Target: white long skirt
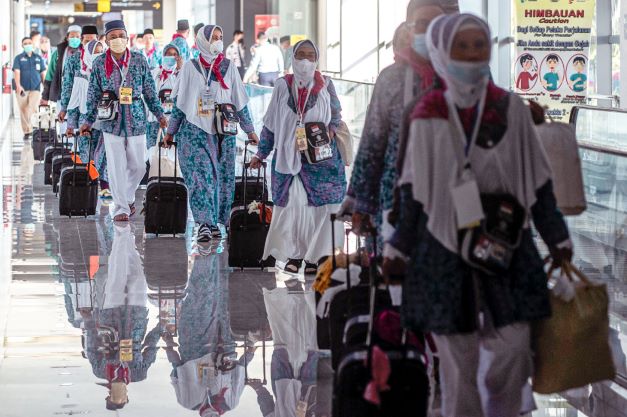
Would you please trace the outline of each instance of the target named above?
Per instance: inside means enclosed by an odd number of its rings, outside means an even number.
[[[331,255],[333,251],[330,215],[338,212],[340,204],[332,204],[316,207],[308,205],[307,193],[299,177],[295,175],[289,190],[289,200],[286,207],[274,207],[273,216],[266,242],[263,259],[273,256],[277,261],[285,262],[289,259],[303,259],[308,262],[317,263],[320,258]],[[342,248],[344,240],[344,223],[335,221],[335,248]]]

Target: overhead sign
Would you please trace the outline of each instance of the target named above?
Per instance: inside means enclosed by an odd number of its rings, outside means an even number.
[[[151,11],[153,14],[153,24],[155,29],[163,28],[163,6],[162,1],[130,1],[126,2],[122,1],[98,0],[97,3],[92,2],[86,3],[74,3],[74,12],[85,12],[106,13],[113,12],[136,11]]]
[[[522,97],[537,101],[549,108],[548,113],[555,120],[568,121],[571,108],[576,105],[585,104],[587,99],[589,52],[592,24],[594,20],[596,0],[514,0],[516,12],[516,41],[517,57],[514,63],[515,89]]]

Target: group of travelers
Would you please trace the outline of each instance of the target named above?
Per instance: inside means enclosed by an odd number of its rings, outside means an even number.
[[[81,153],[92,146],[105,193],[113,198],[113,219],[121,223],[136,214],[135,193],[145,173],[145,151],[162,135],[165,148],[175,142],[200,245],[229,233],[229,218],[235,190],[236,137],[218,134],[215,122],[217,103],[235,106],[241,130],[259,147],[249,165],[258,169],[271,154],[273,216],[263,255],[284,263],[285,272],[315,274],[320,262],[343,244],[343,232],[331,243],[331,213],[351,212],[353,231],[370,236],[383,258],[383,272],[389,283],[403,286],[402,318],[405,328],[433,334],[439,353],[443,416],[513,417],[527,412],[528,381],[532,373],[530,322],[551,316],[546,274],[529,226],[532,222],[557,265],[573,257],[567,225],[556,204],[550,166],[535,129],[529,108],[520,97],[495,85],[490,74],[492,39],[487,22],[475,16],[458,12],[456,0],[410,0],[407,19],[395,37],[395,62],[378,76],[349,183],[335,137],[342,122],[340,101],[332,80],[317,69],[320,54],[314,42],[308,39],[289,47],[289,58],[261,32],[252,63],[246,71],[241,30],[224,53],[224,30],[218,25],[196,25],[194,47],[188,47],[189,21],[179,21],[176,34],[164,48],[156,48],[152,29],[143,32],[143,48],[129,49],[129,36],[122,20],[107,22],[102,43],[95,26],[71,26],[49,63],[35,63],[45,80],[44,101],[57,101],[60,121],[67,120],[68,134],[78,134]],[[510,261],[495,272],[477,259],[471,262],[461,242],[471,238],[475,225],[492,219],[484,207],[493,207],[519,217]],[[244,83],[257,73],[261,84],[275,87],[258,137],[255,131]],[[331,141],[329,157],[314,164],[301,146],[308,126],[316,122],[325,127]],[[38,84],[22,77],[21,91]],[[26,61],[31,60],[29,41],[24,42]],[[287,63],[292,73],[284,74]]]

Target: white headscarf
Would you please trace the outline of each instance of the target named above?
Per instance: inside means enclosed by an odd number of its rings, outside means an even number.
[[[489,81],[489,72],[477,82],[464,82],[451,74],[452,65],[464,66],[481,65],[473,63],[461,63],[451,59],[451,51],[454,39],[458,32],[472,28],[482,29],[485,33],[487,40],[492,41],[489,27],[482,19],[470,14],[441,15],[433,21],[429,27],[427,34],[427,45],[434,70],[445,82],[447,87],[446,96],[461,108],[468,108],[474,106],[485,94]]]
[[[86,69],[81,66],[81,73],[84,75],[90,75],[92,69],[93,63],[96,57],[95,51],[98,45],[101,45],[103,49],[101,50],[104,52],[106,48],[105,43],[97,40],[92,40],[84,47],[84,51],[82,59],[82,63],[85,64]]]
[[[293,52],[293,56],[296,56],[297,51],[304,45],[309,45],[316,51],[316,62],[311,62],[308,60],[299,60],[293,59],[292,65],[297,88],[304,88],[310,86],[314,80],[315,74],[315,70],[318,64],[319,56],[319,51],[316,45],[310,40],[303,40],[294,45]]]
[[[215,51],[212,51],[211,44],[212,44],[211,40],[213,36],[214,31],[217,29],[223,32],[222,27],[215,25],[206,25],[199,31],[196,37],[196,45],[199,50],[201,55],[205,60],[209,62],[213,62],[218,56],[222,51],[215,53]]]

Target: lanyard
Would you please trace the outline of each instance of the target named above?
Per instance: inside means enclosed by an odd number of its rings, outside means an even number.
[[[129,61],[126,66],[124,66],[120,67],[116,59],[113,59],[113,61],[120,72],[121,76],[121,86],[125,86],[126,84],[126,80],[130,67],[130,58],[129,56]],[[125,57],[126,55],[129,52],[125,52]]]
[[[296,81],[294,78],[293,83],[294,96],[297,116],[299,117],[299,122],[301,126],[303,124],[304,116],[306,112],[306,108],[311,92],[313,88],[310,84],[307,88],[307,94],[302,111],[300,109],[300,94],[298,93],[298,89],[296,85]]]
[[[210,90],[211,76],[213,69],[215,61],[215,59],[211,64],[210,68],[208,70],[200,63],[200,66],[202,70],[202,74],[204,79],[205,79],[205,86],[207,94]],[[207,73],[205,75],[205,70],[207,70]]]
[[[487,92],[487,88],[482,95],[479,104],[476,121],[473,129],[471,138],[468,144],[468,148],[467,152],[462,152],[465,148],[466,140],[464,140],[464,146],[460,147],[458,142],[453,144],[453,148],[455,151],[461,173],[471,168],[470,161],[476,142],[480,128],[486,102]],[[456,129],[450,133],[454,142],[456,137],[466,138],[467,136],[460,119],[457,108],[448,94],[445,93],[445,97],[448,107],[450,116]]]

